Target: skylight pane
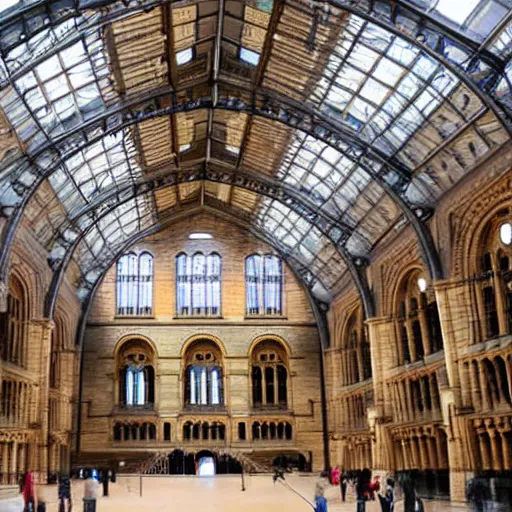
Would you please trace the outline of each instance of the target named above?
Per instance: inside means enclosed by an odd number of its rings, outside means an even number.
[[[178,66],[184,65],[185,64],[191,61],[193,57],[193,52],[192,48],[187,48],[187,49],[180,51],[176,53],[176,61]]]
[[[259,62],[260,56],[260,54],[256,52],[250,50],[243,47],[241,47],[240,52],[240,59],[254,66],[257,66]]]
[[[439,13],[460,25],[463,25],[466,20],[472,13],[477,5],[479,4],[480,0],[439,0],[436,9]]]
[[[0,12],[1,12],[19,3],[19,0],[2,0],[2,2],[0,4]]]

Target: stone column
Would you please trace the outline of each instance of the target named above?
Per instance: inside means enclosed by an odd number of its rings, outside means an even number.
[[[10,460],[10,466],[9,470],[10,476],[10,482],[13,484],[17,483],[17,457],[18,445],[17,441],[13,441],[11,444],[10,453],[11,451]]]
[[[46,483],[49,468],[48,463],[49,414],[49,381],[51,352],[51,337],[54,326],[54,322],[48,319],[39,319],[31,321],[34,338],[37,331],[40,338],[40,351],[39,380],[39,402],[38,419],[40,423],[39,442],[39,465],[40,479],[41,483]]]
[[[19,445],[18,462],[18,471],[19,473],[23,473],[27,471],[26,464],[25,455],[26,457],[26,445],[27,444],[23,443]]]
[[[491,253],[491,257],[492,269],[494,274],[493,281],[493,287],[496,299],[496,307],[498,319],[499,333],[500,336],[508,334],[508,325],[507,316],[506,299],[504,296],[503,289],[501,285],[501,279],[498,278],[499,268],[498,262],[496,260],[496,255],[493,253]]]
[[[500,454],[501,450],[501,446],[498,447],[497,433],[496,430],[492,424],[494,420],[490,419],[485,421],[486,428],[489,436],[490,441],[491,453],[491,459],[492,469],[496,471],[501,471],[502,467],[501,462],[501,458]]]
[[[9,463],[9,445],[8,443],[5,439],[2,445],[2,466],[1,470],[2,472],[2,481],[3,485],[8,483]]]
[[[418,318],[419,318],[422,341],[425,356],[431,354],[431,342],[430,338],[425,309],[420,308],[418,312]]]

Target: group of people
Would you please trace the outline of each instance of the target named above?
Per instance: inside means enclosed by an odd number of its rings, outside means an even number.
[[[337,467],[328,472],[322,473],[315,490],[315,512],[327,512],[327,500],[325,496],[326,489],[331,485],[340,486],[341,499],[344,503],[347,498],[347,490],[349,486],[353,489],[356,505],[356,512],[366,512],[366,502],[379,500],[382,512],[393,512],[395,500],[395,482],[393,478],[387,478],[385,484],[382,488],[379,476],[372,477],[371,472],[368,468],[358,471],[346,472]],[[418,497],[414,485],[414,481],[411,477],[401,476],[399,480],[404,499],[404,512],[424,512],[422,500]]]

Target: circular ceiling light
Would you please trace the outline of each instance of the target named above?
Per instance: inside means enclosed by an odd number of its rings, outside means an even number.
[[[500,238],[503,244],[508,245],[512,244],[512,223],[508,222],[503,224],[500,227]]]
[[[427,282],[425,278],[420,277],[417,282],[417,285],[420,292],[425,292],[427,288]]]
[[[191,233],[188,238],[192,240],[208,240],[213,238],[213,236],[212,235],[208,233],[197,232],[195,233]]]

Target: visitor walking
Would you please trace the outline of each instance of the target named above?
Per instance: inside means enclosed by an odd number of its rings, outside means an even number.
[[[360,473],[357,478],[356,487],[356,512],[366,512],[366,501],[368,501],[370,497],[370,486],[371,472],[368,468],[364,468]]]
[[[322,472],[319,479],[316,483],[315,490],[315,512],[327,512],[327,501],[325,497],[325,491],[329,484],[329,476],[328,472]]]

